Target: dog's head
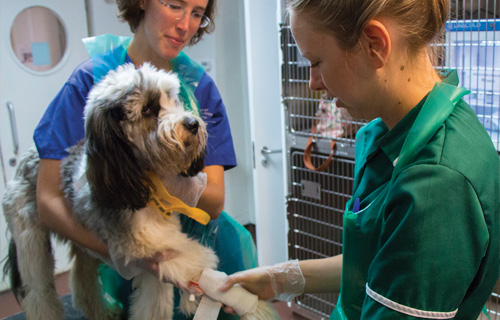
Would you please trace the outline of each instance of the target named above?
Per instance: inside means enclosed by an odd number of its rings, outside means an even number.
[[[206,128],[202,119],[191,112],[185,111],[178,98],[180,84],[176,75],[156,68],[147,63],[137,70],[132,64],[123,65],[112,71],[92,88],[87,101],[85,116],[87,171],[87,178],[94,197],[102,206],[120,209],[127,208],[136,210],[145,206],[150,196],[147,174],[151,170],[159,174],[170,173],[192,176],[201,171],[203,167],[206,138]]]

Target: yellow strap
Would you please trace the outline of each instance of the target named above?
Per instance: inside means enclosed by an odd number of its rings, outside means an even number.
[[[206,226],[210,220],[210,216],[204,211],[198,208],[189,206],[179,199],[169,194],[167,190],[166,190],[158,176],[154,173],[150,173],[148,176],[153,184],[152,189],[152,195],[148,205],[150,207],[156,208],[160,213],[166,217],[170,217],[173,211],[181,213]]]

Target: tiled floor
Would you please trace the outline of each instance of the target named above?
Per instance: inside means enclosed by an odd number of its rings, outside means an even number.
[[[0,319],[5,319],[5,318],[21,312],[21,310],[11,292],[7,291],[7,292],[0,293]],[[283,302],[278,302],[280,303],[275,303],[275,306],[278,311],[280,315],[282,320],[305,320],[307,319],[292,313],[287,304]],[[68,273],[64,273],[56,277],[56,288],[59,295],[65,295],[71,292],[70,291],[68,280]]]

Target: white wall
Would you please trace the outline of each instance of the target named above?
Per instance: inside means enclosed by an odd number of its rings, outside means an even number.
[[[255,223],[254,185],[252,168],[253,164],[253,156],[250,132],[247,64],[244,19],[244,6],[243,1],[227,0],[219,0],[220,23],[217,31],[218,63],[219,75],[217,79],[222,95],[226,101],[235,147],[238,162],[238,166],[226,174],[226,207],[228,212],[242,224]]]
[[[108,33],[115,35],[126,36],[132,34],[127,23],[120,22],[117,17],[118,13],[118,10],[114,0],[85,0],[87,8],[88,23],[89,29],[89,35],[92,36]]]
[[[243,1],[235,0],[218,0],[217,5],[218,12],[215,18],[216,27],[214,32],[206,37],[199,43],[194,46],[184,50],[188,55],[199,62],[208,61],[215,64],[215,75],[214,79],[220,91],[226,107],[231,129],[238,163],[237,167],[227,171],[225,175],[226,191],[226,202],[225,211],[242,224],[255,223],[255,217],[252,170],[252,156],[249,121],[249,108],[247,90],[247,71],[245,51],[244,9]]]

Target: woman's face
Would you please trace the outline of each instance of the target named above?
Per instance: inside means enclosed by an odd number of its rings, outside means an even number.
[[[199,28],[199,23],[190,17],[193,12],[203,14],[208,4],[208,0],[161,0],[145,0],[145,15],[143,20],[146,38],[152,52],[151,54],[155,54],[158,58],[163,59],[170,60],[176,57],[183,48],[188,44]],[[163,4],[173,4],[176,6],[180,6],[186,9],[186,14],[179,20],[172,16],[172,11]]]
[[[357,64],[359,64],[356,49],[348,52],[340,48],[336,39],[330,34],[318,31],[312,28],[312,24],[309,20],[301,15],[291,13],[291,29],[298,48],[302,55],[310,61],[310,80],[309,85],[312,90],[326,90],[328,94],[338,99],[337,106],[347,109],[350,114],[356,118],[365,118],[364,112],[358,106],[362,105],[360,90],[362,90],[362,82],[360,78],[360,71]]]

